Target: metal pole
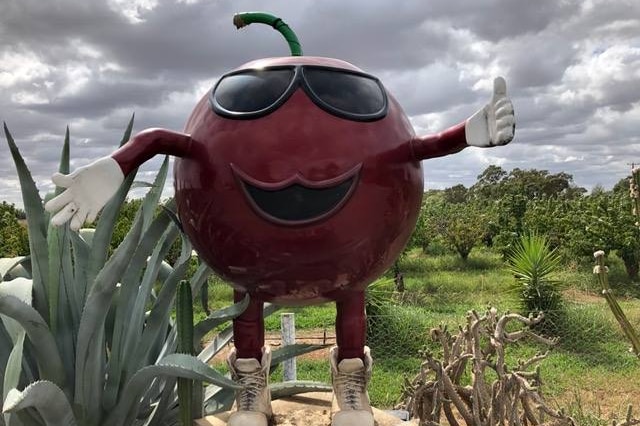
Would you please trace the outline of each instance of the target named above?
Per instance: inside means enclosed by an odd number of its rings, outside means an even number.
[[[283,346],[291,345],[295,344],[296,337],[295,336],[295,315],[292,313],[281,313],[281,329]],[[283,363],[283,381],[292,381],[296,380],[296,357],[286,359]]]

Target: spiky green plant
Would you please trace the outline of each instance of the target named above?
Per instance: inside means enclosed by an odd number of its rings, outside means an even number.
[[[553,279],[553,275],[558,271],[562,259],[555,249],[551,249],[545,237],[537,234],[522,235],[518,242],[507,257],[510,271],[514,274],[518,286],[519,298],[525,315],[534,314],[545,312],[547,320],[562,311],[562,300],[558,281]]]
[[[5,123],[4,131],[19,177],[28,226],[30,256],[0,260],[0,375],[4,416],[0,416],[0,426],[64,426],[177,425],[178,419],[177,378],[185,378],[208,383],[204,404],[205,414],[229,408],[238,385],[207,365],[208,361],[230,342],[233,328],[228,324],[197,356],[177,353],[177,328],[171,317],[178,283],[186,276],[192,252],[191,244],[180,232],[176,216],[170,212],[174,205],[171,200],[165,204],[166,214],[154,215],[167,174],[168,163],[166,159],[137,212],[132,228],[117,249],[109,256],[109,245],[119,210],[134,182],[135,172],[129,175],[117,193],[102,211],[95,230],[75,233],[68,226],[52,227],[31,174]],[[194,326],[194,341],[198,342],[207,332],[239,315],[247,307],[248,299],[214,313]],[[212,271],[202,263],[190,279],[192,294],[198,294]],[[274,352],[274,365],[286,357],[315,350],[317,346],[299,345]],[[181,254],[172,266],[163,261],[174,240],[182,238]],[[69,134],[67,130],[59,168],[62,173],[69,172]],[[317,384],[302,384],[287,393],[318,388]],[[9,289],[16,286],[29,296],[19,299]],[[129,140],[133,123],[132,118],[121,142]],[[265,315],[276,310],[272,305],[266,305]],[[157,293],[151,291],[158,280],[161,284]]]

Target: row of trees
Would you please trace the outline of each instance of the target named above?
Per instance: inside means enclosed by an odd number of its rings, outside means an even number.
[[[521,235],[534,233],[546,236],[552,248],[558,248],[566,259],[590,258],[593,252],[600,249],[609,252],[615,252],[624,262],[629,277],[634,280],[638,279],[640,256],[640,231],[635,224],[636,220],[632,213],[632,200],[629,195],[629,178],[621,179],[610,191],[597,186],[588,195],[586,190],[574,184],[572,176],[566,173],[552,174],[545,170],[527,170],[515,169],[508,172],[497,166],[491,165],[479,176],[476,183],[469,188],[459,185],[443,190],[431,190],[425,194],[421,213],[410,247],[421,247],[424,251],[443,245],[453,250],[465,260],[473,248],[482,244],[493,247],[506,255]]]
[[[636,220],[632,214],[632,200],[629,196],[629,179],[621,179],[610,191],[597,186],[590,193],[575,184],[571,175],[564,172],[553,174],[545,170],[528,170],[514,169],[508,172],[492,164],[479,175],[475,184],[469,188],[460,184],[443,190],[431,190],[425,193],[418,223],[408,248],[419,247],[426,251],[439,247],[448,247],[466,259],[474,247],[484,244],[507,254],[521,235],[535,233],[546,236],[552,248],[557,248],[567,258],[575,259],[590,256],[597,249],[614,252],[624,261],[630,279],[638,279],[640,255],[639,228],[633,225]],[[26,230],[22,224],[24,212],[3,201],[0,205],[0,258],[28,254],[28,242]],[[130,226],[140,201],[134,200],[124,204],[114,235],[114,245],[120,242]]]

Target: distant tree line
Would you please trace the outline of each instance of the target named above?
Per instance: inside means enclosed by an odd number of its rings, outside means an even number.
[[[579,260],[591,256],[595,250],[614,252],[623,260],[627,273],[632,280],[638,280],[640,257],[640,233],[632,213],[632,201],[629,195],[629,178],[621,179],[610,191],[598,186],[588,194],[585,189],[575,185],[572,175],[563,172],[554,174],[544,170],[528,170],[514,169],[508,172],[492,164],[477,177],[477,182],[469,188],[460,184],[443,190],[430,190],[425,193],[418,223],[408,248],[419,247],[426,251],[453,250],[466,260],[473,248],[482,245],[491,247],[506,255],[514,245],[521,235],[534,233],[546,236],[552,248],[557,248],[566,259]]]
[[[23,256],[29,255],[29,243],[25,212],[12,204],[2,201],[0,204],[0,258],[8,257]],[[111,251],[113,251],[123,240],[133,223],[136,212],[142,202],[142,198],[127,200],[119,211],[119,215],[114,228],[111,243]],[[180,243],[179,238],[173,245],[168,255],[168,261],[172,262],[176,260],[180,253]],[[95,227],[95,223],[91,224],[87,223],[85,227],[90,228]],[[156,214],[161,214],[161,209],[158,208]]]
[[[640,230],[634,224],[628,178],[621,179],[610,191],[598,186],[589,193],[583,188],[574,184],[572,175],[562,172],[553,174],[546,170],[524,170],[516,168],[508,172],[498,166],[490,165],[478,176],[476,183],[468,188],[460,184],[443,190],[430,190],[425,193],[417,225],[407,249],[420,248],[426,252],[453,251],[465,260],[474,248],[482,245],[493,248],[506,256],[521,235],[535,233],[546,236],[552,248],[557,248],[566,259],[578,260],[589,257],[598,249],[616,253],[623,261],[628,275],[633,280],[638,280],[640,259]],[[3,201],[0,205],[0,258],[28,254],[28,240],[23,211]],[[121,242],[132,223],[141,200],[132,200],[125,203],[114,231],[112,244],[115,248]],[[179,253],[178,241],[169,254],[175,258]]]

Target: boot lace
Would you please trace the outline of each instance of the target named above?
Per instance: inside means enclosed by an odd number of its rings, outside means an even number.
[[[258,405],[260,394],[266,386],[266,378],[264,372],[257,370],[259,371],[248,373],[239,373],[237,380],[245,388],[240,391],[238,398],[238,409],[244,411],[259,411]]]
[[[344,401],[349,409],[357,410],[362,408],[362,404],[361,397],[364,392],[366,384],[365,383],[365,374],[361,369],[360,371],[350,372],[341,372],[337,375],[336,380],[339,389],[341,389],[344,397]]]

